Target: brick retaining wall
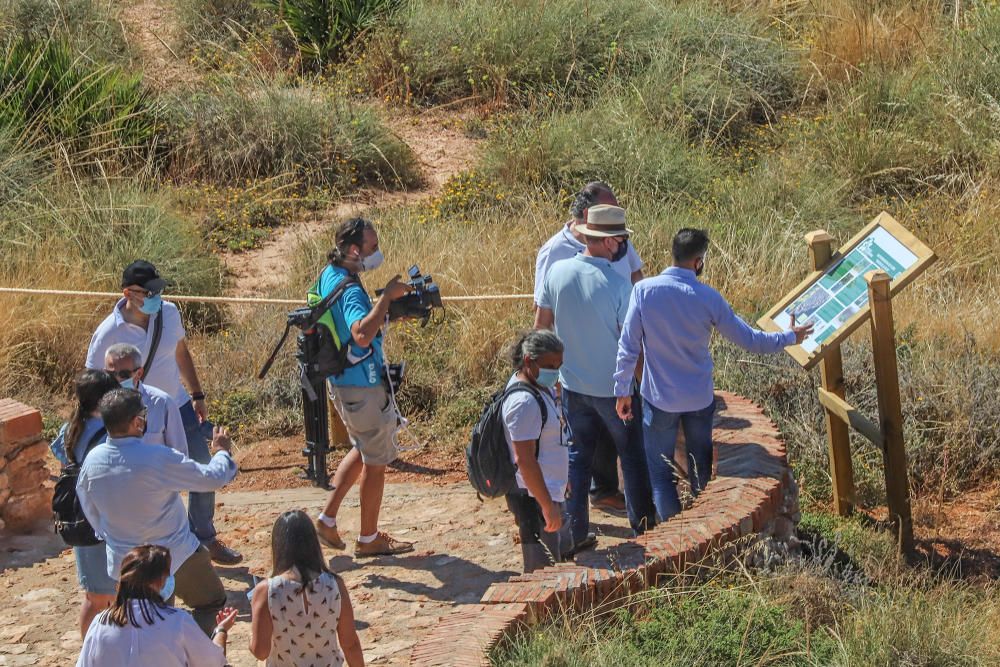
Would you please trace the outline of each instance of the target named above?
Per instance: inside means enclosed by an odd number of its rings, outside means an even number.
[[[42,418],[38,410],[9,399],[2,399],[0,403],[0,531],[27,532],[51,517],[51,504],[52,486],[45,461],[48,454],[48,445],[42,438]]]
[[[767,538],[783,541],[791,539],[791,529],[798,520],[797,489],[787,466],[786,451],[777,428],[760,408],[747,399],[725,392],[718,392],[719,406],[714,432],[716,451],[716,476],[688,509],[638,538],[609,549],[585,552],[577,557],[575,563],[562,563],[528,574],[514,576],[490,586],[478,604],[457,605],[450,614],[442,618],[412,650],[410,664],[422,667],[488,665],[488,653],[508,636],[561,610],[585,611],[597,607],[610,608],[634,593],[656,584],[659,576],[679,573],[723,547],[734,547],[737,540]]]

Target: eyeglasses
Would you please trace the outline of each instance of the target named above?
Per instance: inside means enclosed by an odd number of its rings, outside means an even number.
[[[127,288],[127,291],[134,293],[145,298],[149,298],[161,295],[161,291],[156,291],[156,292],[140,288]]]
[[[129,378],[135,374],[138,369],[127,370],[123,370],[125,369],[117,371],[111,371],[112,375],[119,380],[124,380]]]

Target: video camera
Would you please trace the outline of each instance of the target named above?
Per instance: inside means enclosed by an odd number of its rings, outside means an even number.
[[[425,276],[421,274],[419,266],[413,264],[408,271],[409,279],[406,283],[414,290],[390,304],[388,314],[389,320],[393,321],[404,318],[417,318],[422,319],[421,327],[426,325],[434,308],[444,308],[439,288],[430,275]],[[376,296],[380,296],[384,290],[376,290]]]

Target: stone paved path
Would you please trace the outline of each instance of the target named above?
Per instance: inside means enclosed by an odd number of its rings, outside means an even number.
[[[382,525],[392,535],[418,543],[416,553],[396,558],[386,557],[360,561],[342,552],[326,550],[332,568],[343,575],[350,588],[367,663],[377,665],[406,665],[410,649],[433,623],[456,604],[476,602],[489,584],[514,574],[520,566],[519,548],[513,543],[514,524],[502,501],[479,502],[467,483],[436,485],[419,482],[387,484]],[[0,549],[0,640],[0,666],[33,665],[60,667],[74,664],[80,645],[76,624],[79,600],[72,554],[53,534],[6,539]],[[230,659],[234,667],[250,667],[260,664],[249,654],[249,603],[245,596],[254,576],[266,575],[269,565],[270,528],[276,516],[287,509],[300,508],[314,515],[325,501],[326,493],[311,487],[270,491],[244,491],[219,494],[218,523],[227,540],[246,554],[247,560],[238,567],[218,569],[229,592],[229,603],[242,611],[230,641]],[[600,514],[594,517],[596,529],[602,533],[602,548],[626,537],[627,521]],[[339,521],[349,538],[356,536],[358,516],[356,488],[348,497]]]

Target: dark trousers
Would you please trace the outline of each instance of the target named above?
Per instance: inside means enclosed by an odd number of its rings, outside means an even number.
[[[620,489],[618,470],[618,453],[613,440],[607,433],[601,433],[596,443],[592,468],[592,483],[590,489],[590,494],[593,499],[597,500],[617,494]]]
[[[206,634],[210,635],[216,624],[216,614],[224,608],[226,601],[226,592],[222,583],[212,564],[208,550],[204,547],[199,547],[197,551],[188,558],[175,573],[175,595],[191,608],[194,619]]]
[[[212,456],[209,450],[209,444],[211,439],[212,425],[208,422],[200,423],[190,401],[179,407],[188,443],[188,457],[201,464],[206,464],[211,461]],[[214,524],[215,492],[190,492],[188,506],[189,524],[196,537],[204,544],[212,541],[217,536]]]
[[[553,533],[544,531],[545,522],[541,509],[537,501],[529,495],[526,490],[517,489],[505,495],[506,501],[518,527],[525,574],[561,561],[563,552],[569,551],[571,539],[566,528],[569,524],[568,517],[564,517],[564,529]],[[563,514],[563,503],[555,503],[559,512]]]
[[[563,394],[573,438],[570,450],[569,474],[570,494],[567,504],[569,513],[573,520],[572,533],[575,544],[585,540],[589,530],[589,502],[586,491],[590,486],[597,443],[606,435],[610,438],[621,460],[625,491],[626,509],[631,526],[636,536],[655,525],[655,514],[651,487],[643,445],[640,414],[626,424],[617,415],[615,397],[594,397],[564,389]],[[635,407],[639,402],[633,401]]]

